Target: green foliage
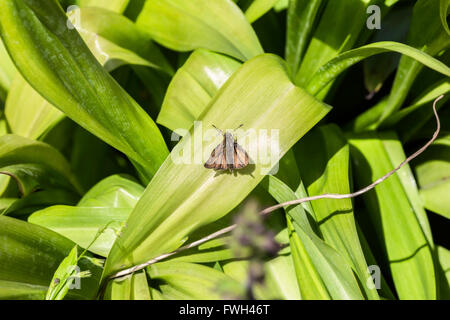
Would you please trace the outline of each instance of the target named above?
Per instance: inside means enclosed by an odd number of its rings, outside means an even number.
[[[129,300],[192,299],[450,299],[449,253],[441,239],[446,237],[450,215],[450,157],[448,96],[437,104],[442,124],[441,136],[418,158],[357,199],[325,199],[288,206],[271,213],[263,227],[255,209],[304,197],[332,193],[347,194],[361,189],[395,168],[430,137],[435,129],[430,106],[439,95],[449,95],[449,0],[386,1],[370,0],[193,0],[109,1],[1,0],[0,13],[0,299],[88,299]],[[233,172],[208,170],[202,165],[224,138],[213,127],[231,134],[249,155],[250,165]],[[370,4],[380,6],[382,30],[369,30],[366,24]],[[204,238],[235,223],[235,232],[211,238]],[[163,260],[140,265],[163,255]],[[186,246],[170,257],[164,255]],[[133,273],[126,269],[139,266]],[[264,153],[271,161],[263,162]]]

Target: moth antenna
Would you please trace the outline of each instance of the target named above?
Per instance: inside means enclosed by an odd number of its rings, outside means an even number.
[[[212,125],[216,130],[220,132],[221,135],[223,135],[223,134],[222,130],[218,129],[213,123]]]
[[[236,130],[244,126],[244,124],[240,124],[237,128],[233,129]]]

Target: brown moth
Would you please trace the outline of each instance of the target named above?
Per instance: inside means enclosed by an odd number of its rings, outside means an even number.
[[[213,125],[223,136],[223,140],[212,152],[210,157],[204,165],[205,168],[217,170],[227,170],[227,169],[231,171],[241,169],[247,166],[249,162],[249,157],[247,153],[237,142],[237,141],[230,132],[223,133],[220,129],[218,129]]]

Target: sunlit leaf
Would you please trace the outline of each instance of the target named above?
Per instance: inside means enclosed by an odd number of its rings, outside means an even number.
[[[128,226],[113,248],[108,259],[107,274],[117,269],[122,265],[128,266],[151,259],[157,255],[173,250],[182,244],[190,232],[203,225],[221,218],[240,203],[271,169],[274,164],[265,164],[257,161],[257,154],[249,154],[257,162],[236,176],[229,174],[220,175],[203,167],[204,159],[221,139],[212,129],[213,141],[202,141],[193,145],[194,131],[203,134],[195,126],[178,144],[172,152],[172,156],[167,159],[149,185],[127,221]],[[262,55],[247,62],[226,82],[199,118],[203,124],[203,129],[207,130],[214,123],[223,128],[235,128],[241,123],[254,130],[279,129],[278,156],[272,154],[277,162],[291,146],[320,119],[327,113],[330,108],[319,102],[291,83],[284,64],[278,57],[271,55]],[[190,163],[181,163],[173,161],[183,148],[191,151]],[[266,139],[252,142],[256,150],[262,148]],[[264,77],[257,76],[264,73]]]
[[[221,300],[226,298],[229,294],[226,289],[229,285],[233,290],[243,288],[239,283],[223,273],[211,268],[201,265],[183,262],[175,262],[169,261],[167,262],[157,263],[147,267],[147,273],[152,280],[157,280],[161,282],[158,289],[165,295],[172,296],[172,298],[181,299]]]
[[[124,277],[110,281],[105,291],[104,300],[150,300],[150,289],[147,282],[146,275],[145,271],[140,271]]]
[[[272,9],[272,7],[279,1],[277,0],[254,0],[245,12],[245,15],[247,19],[251,24],[267,12]]]
[[[75,244],[66,238],[61,236],[54,232],[36,225],[5,216],[0,216],[0,221],[2,228],[0,228],[0,251],[2,254],[0,261],[0,291],[14,295],[17,293],[10,289],[12,282],[18,283],[17,288],[23,294],[38,294],[44,287],[47,288],[50,284],[54,273],[63,259],[69,254]],[[90,299],[94,298],[99,285],[99,275],[102,269],[87,259],[82,259],[79,264],[81,270],[90,270],[92,274],[91,278],[81,278],[81,289],[69,290],[68,298],[74,299]],[[3,281],[9,281],[5,284]]]
[[[377,240],[382,249],[389,266],[400,299],[436,299],[436,278],[432,255],[433,244],[426,215],[420,200],[415,182],[409,167],[405,166],[387,180],[375,187],[374,191],[370,191],[362,196],[366,205],[370,226],[376,230]],[[355,169],[354,175],[358,188],[365,187],[390,171],[402,162],[405,157],[401,144],[393,134],[368,133],[351,136],[350,141],[352,158]],[[422,278],[420,282],[412,279]]]
[[[76,4],[82,7],[97,7],[107,9],[116,12],[120,13],[124,12],[126,8],[130,1],[131,0],[76,0]]]
[[[49,145],[44,143],[35,141],[15,135],[5,135],[0,138],[0,171],[4,174],[11,176],[17,183],[22,194],[26,195],[39,188],[58,187],[74,192],[76,191],[81,192],[78,183],[72,173],[69,165],[64,157],[55,149]]]
[[[47,1],[37,1],[22,0],[18,1],[5,1],[0,3],[0,29],[2,38],[16,65],[22,74],[31,85],[50,102],[88,130],[127,155],[135,164],[144,180],[148,180],[156,171],[167,155],[167,148],[157,127],[148,115],[137,104],[113,79],[96,60],[75,30],[67,28],[67,18],[55,0]]]
[[[351,192],[349,148],[341,131],[337,126],[331,124],[312,131],[298,145],[296,153],[301,176],[310,196],[331,193],[347,194]],[[375,287],[369,288],[366,283],[370,276],[358,236],[354,216],[354,211],[351,199],[323,199],[312,202],[316,220],[324,240],[350,262],[358,277],[364,291],[369,299],[379,299]]]
[[[56,232],[70,239],[82,247],[87,247],[95,239],[89,249],[91,251],[102,256],[107,257],[112,246],[134,206],[143,192],[143,187],[136,183],[124,177],[116,176],[111,176],[101,181],[89,191],[85,195],[80,201],[77,206],[52,206],[34,213],[28,218],[29,222],[40,225]],[[97,238],[98,232],[103,232]]]
[[[181,128],[186,129],[190,129],[194,122],[205,109],[211,100],[222,86],[234,72],[239,68],[241,64],[235,60],[224,55],[212,52],[202,49],[196,49],[190,56],[182,67],[178,69],[167,90],[161,110],[158,116],[157,122],[173,130]]]
[[[217,0],[213,1],[207,0],[186,1],[182,0],[154,0],[147,1],[137,20],[137,25],[150,34],[155,41],[174,50],[181,51],[187,51],[202,48],[227,54],[244,61],[264,52],[253,30],[240,9],[230,0]]]

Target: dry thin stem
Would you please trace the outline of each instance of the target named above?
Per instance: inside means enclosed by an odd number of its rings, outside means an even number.
[[[356,197],[370,190],[391,176],[403,166],[422,153],[435,141],[440,131],[440,120],[436,110],[437,102],[445,96],[443,94],[434,100],[433,106],[433,111],[436,119],[437,127],[431,139],[421,148],[402,162],[401,164],[391,171],[371,184],[353,193],[347,194],[325,194],[298,199],[289,201],[272,206],[265,209],[260,212],[261,215],[266,215],[280,208],[292,205],[297,205],[306,202],[321,199],[344,199]],[[189,244],[181,247],[176,250],[166,254],[161,255],[149,261],[121,271],[116,273],[108,278],[112,279],[120,277],[133,273],[161,260],[165,259],[178,253],[197,246],[230,232],[235,229],[237,225],[234,224]]]

